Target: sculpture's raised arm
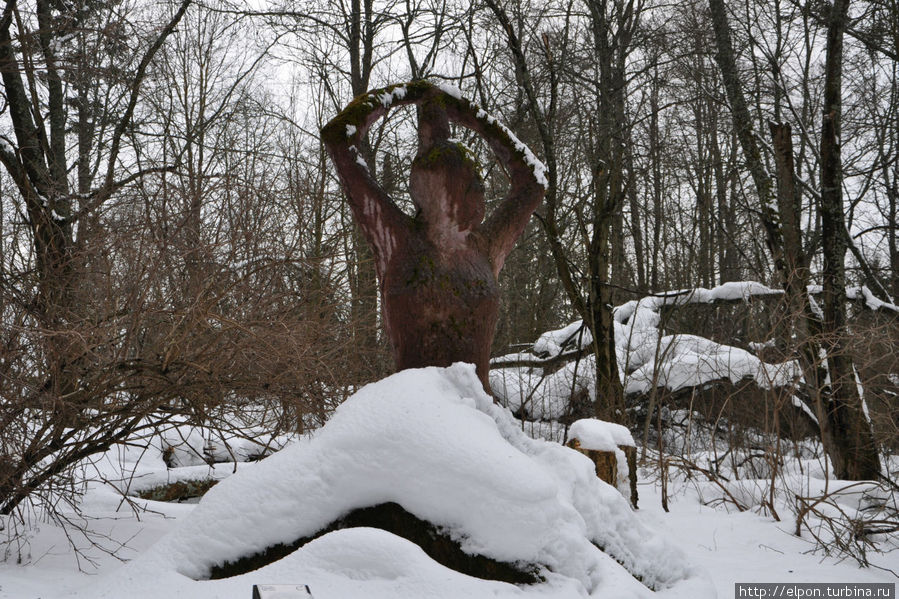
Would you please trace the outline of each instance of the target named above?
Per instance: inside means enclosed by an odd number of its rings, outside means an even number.
[[[542,201],[548,185],[544,173],[545,167],[521,141],[507,128],[494,118],[466,100],[457,97],[448,102],[447,110],[450,120],[473,130],[485,139],[498,159],[504,166],[510,178],[511,186],[508,196],[501,203],[485,220],[479,230],[488,244],[488,249],[495,276],[500,271],[506,257],[523,231],[532,214]]]
[[[361,143],[372,124],[387,113],[394,100],[403,96],[398,85],[359,96],[322,128],[321,138],[335,165],[344,188],[355,219],[375,254],[378,272],[382,275],[398,244],[399,237],[405,235],[409,219],[396,205],[371,174],[360,150]]]

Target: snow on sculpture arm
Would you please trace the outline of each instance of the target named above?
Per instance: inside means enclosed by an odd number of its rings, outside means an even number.
[[[462,98],[449,105],[447,111],[451,120],[472,130],[483,137],[505,169],[510,179],[511,186],[508,195],[485,220],[479,231],[485,239],[495,276],[499,273],[508,254],[512,249],[534,211],[542,201],[548,186],[544,164],[507,127],[475,105]]]

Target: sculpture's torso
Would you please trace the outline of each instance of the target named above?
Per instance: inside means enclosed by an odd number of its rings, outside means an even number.
[[[438,249],[426,236],[413,234],[407,240],[410,247],[395,253],[381,279],[382,308],[391,337],[398,369],[437,365],[445,366],[457,361],[475,362],[482,381],[486,382],[490,348],[498,315],[499,291],[492,267],[485,253],[479,249],[470,236],[455,247]]]

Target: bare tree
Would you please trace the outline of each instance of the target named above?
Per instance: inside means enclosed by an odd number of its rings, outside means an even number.
[[[557,40],[555,49],[548,35],[543,38],[542,63],[548,73],[546,89],[537,89],[534,71],[528,61],[522,39],[526,32],[521,18],[518,28],[500,3],[489,0],[485,3],[498,22],[508,44],[515,70],[516,79],[524,93],[523,101],[536,127],[548,169],[549,188],[543,224],[562,285],[571,304],[587,324],[592,334],[596,382],[597,416],[612,421],[625,421],[624,399],[617,364],[611,313],[613,288],[610,279],[614,258],[623,261],[621,212],[627,186],[625,170],[628,164],[626,152],[628,134],[625,106],[627,83],[625,68],[642,5],[634,2],[587,2],[589,45],[585,62],[594,74],[585,82],[582,74],[576,77],[581,85],[587,84],[595,111],[580,114],[588,120],[589,143],[587,148],[590,176],[590,199],[588,211],[578,209],[586,262],[583,276],[579,276],[563,241],[558,216],[562,193],[560,188],[555,121],[559,104],[559,81],[565,60],[571,60],[572,55],[555,56],[554,52],[570,43],[564,32]],[[569,22],[572,8],[568,8],[565,24]]]
[[[870,423],[864,411],[856,382],[852,360],[846,350],[845,336],[847,332],[845,255],[850,241],[846,230],[842,192],[842,173],[840,143],[842,106],[843,35],[848,22],[849,0],[836,0],[830,10],[827,27],[826,55],[820,154],[821,164],[821,187],[820,208],[822,223],[824,327],[831,395],[827,407],[827,417],[841,450],[838,455],[833,455],[835,471],[839,477],[853,480],[874,479],[880,475],[880,462]]]
[[[66,87],[69,76],[78,75],[76,89],[85,85],[85,73],[65,64],[60,42],[83,16],[74,6],[59,8],[43,0],[37,0],[34,10],[36,24],[22,18],[16,0],[6,2],[0,22],[0,67],[14,139],[6,139],[0,147],[0,159],[24,202],[34,260],[37,292],[32,316],[45,333],[39,338],[43,377],[29,393],[37,404],[48,407],[55,415],[16,458],[5,456],[9,463],[0,477],[0,512],[7,514],[33,490],[82,457],[108,446],[126,430],[138,425],[133,417],[120,414],[111,416],[116,433],[100,442],[94,440],[35,473],[31,468],[60,449],[72,435],[67,429],[82,422],[85,408],[96,409],[94,390],[83,385],[80,374],[89,362],[90,342],[71,327],[91,313],[89,291],[82,288],[83,260],[75,238],[75,226],[133,178],[117,179],[119,154],[124,135],[132,123],[135,107],[153,58],[184,15],[191,1],[185,0],[144,49],[122,94],[118,120],[97,129],[109,135],[101,142],[92,136],[93,146],[103,153],[107,168],[99,186],[86,193],[72,194],[68,178],[67,136],[69,132]],[[78,154],[79,190],[87,189],[90,155]],[[39,77],[46,81],[46,94],[42,93],[36,82]],[[81,139],[78,148],[84,151],[90,142]]]
[[[153,432],[175,416],[199,423],[227,423],[228,415],[262,404],[279,417],[276,424],[295,431],[320,424],[344,394],[352,339],[346,333],[337,287],[327,267],[327,242],[321,222],[306,237],[304,204],[311,204],[327,178],[318,164],[319,189],[297,185],[313,181],[303,147],[291,146],[288,124],[268,97],[249,83],[261,54],[249,50],[247,63],[236,62],[234,49],[220,49],[231,27],[220,14],[189,11],[185,2],[153,17],[162,23],[150,38],[132,42],[133,65],[119,70],[122,32],[134,26],[134,15],[111,6],[91,4],[100,14],[78,17],[78,36],[67,33],[69,7],[51,7],[55,25],[42,33],[57,38],[51,49],[69,58],[58,62],[66,83],[61,111],[66,120],[61,155],[51,154],[48,110],[60,107],[43,82],[47,64],[22,53],[41,51],[27,19],[12,19],[18,38],[0,48],[5,53],[4,92],[10,97],[29,101],[22,111],[9,109],[2,122],[16,137],[5,141],[0,256],[0,369],[0,513],[24,514],[23,502],[47,498],[48,490],[62,490],[64,500],[75,501],[72,470],[91,456]],[[113,55],[95,54],[95,71],[81,71],[85,47],[108,48]],[[67,161],[59,180],[53,178],[50,162]]]
[[[784,138],[790,131],[781,127],[772,128],[778,148],[778,170],[782,176],[778,195],[764,162],[741,87],[729,31],[725,6],[722,0],[709,0],[718,48],[717,58],[733,115],[734,125],[758,194],[767,244],[787,295],[789,305],[800,306],[800,342],[799,353],[807,389],[818,412],[822,438],[838,477],[853,479],[875,478],[879,473],[879,462],[870,426],[862,411],[861,401],[857,393],[850,359],[837,340],[845,327],[845,288],[843,262],[846,234],[839,188],[833,190],[835,173],[830,172],[830,203],[826,208],[822,189],[821,212],[825,228],[823,237],[831,236],[827,244],[842,244],[842,250],[831,245],[825,248],[824,255],[831,272],[824,277],[831,289],[825,298],[825,315],[819,324],[807,294],[807,281],[803,249],[792,245],[798,242],[797,194],[793,173],[791,144]],[[839,75],[840,49],[828,43],[828,67],[837,70],[830,74],[830,111],[825,114],[825,125],[822,131],[822,165],[826,152],[833,152],[824,139],[835,134],[832,119],[839,114]],[[829,384],[817,366],[821,348],[827,352]],[[822,167],[822,186],[826,168],[839,168],[839,157],[829,156],[831,167]],[[792,247],[785,247],[784,220],[788,226],[787,231]],[[840,37],[839,23],[834,22],[835,36]]]

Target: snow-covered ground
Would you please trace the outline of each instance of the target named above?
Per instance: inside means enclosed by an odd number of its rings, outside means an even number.
[[[131,480],[131,491],[167,480],[196,478],[207,474],[224,479],[197,504],[164,503],[137,499],[123,500],[112,484],[89,483],[77,521],[90,535],[95,547],[71,527],[38,519],[19,542],[6,546],[7,562],[0,564],[0,599],[187,597],[200,599],[250,597],[252,584],[308,584],[316,598],[521,597],[732,597],[734,582],[895,582],[899,567],[899,551],[868,556],[878,568],[860,569],[853,560],[824,557],[808,536],[794,537],[795,520],[787,505],[791,490],[809,495],[840,486],[835,480],[827,483],[811,463],[787,463],[780,478],[787,487],[795,480],[802,488],[778,490],[780,522],[756,505],[753,481],[739,481],[728,487],[750,510],[739,512],[718,501],[720,487],[672,473],[668,488],[670,512],[661,511],[661,489],[648,470],[640,484],[641,510],[633,512],[618,492],[592,475],[592,463],[576,451],[525,436],[508,411],[496,407],[483,393],[471,366],[457,365],[450,368],[406,371],[367,387],[343,404],[326,426],[311,438],[297,441],[262,462],[167,469],[160,455],[143,455]],[[522,587],[468,577],[437,564],[414,544],[377,529],[344,529],[322,536],[284,558],[253,572],[224,580],[206,580],[210,566],[313,533],[350,509],[390,501],[401,503],[406,510],[439,526],[469,552],[539,567],[546,582]],[[96,467],[107,480],[121,464],[134,466],[133,456],[112,455]],[[838,501],[859,507],[861,501],[847,492]]]
[[[692,489],[675,486],[668,514],[662,512],[658,484],[640,482],[641,507],[636,517],[659,535],[671,540],[712,582],[719,598],[733,597],[734,582],[897,582],[890,573],[872,568],[860,569],[850,560],[837,560],[816,554],[810,541],[792,536],[790,522],[775,522],[772,518],[749,512],[731,512],[702,505]],[[426,591],[429,583],[442,592],[460,591],[465,585],[483,590],[483,596],[491,596],[497,583],[474,583],[443,569],[401,541],[382,539],[374,532],[365,544],[360,539],[346,538],[344,548],[337,543],[330,550],[336,572],[330,581],[319,580],[312,588],[315,598],[364,596],[369,597],[419,598],[431,596]],[[4,599],[52,599],[74,593],[79,597],[91,597],[103,578],[121,572],[124,563],[95,549],[85,550],[97,563],[78,562],[63,532],[56,525],[42,524],[28,539],[30,554],[21,566],[11,562],[0,564],[0,596]],[[106,546],[114,547],[113,541],[124,544],[119,557],[134,560],[165,534],[173,531],[186,520],[197,505],[140,501],[152,512],[134,514],[112,490],[94,489],[85,498],[84,510],[92,517],[91,529],[110,537]],[[320,565],[329,557],[318,555],[318,568],[250,577],[237,594],[224,593],[218,596],[250,598],[250,583],[312,583],[312,577],[322,579]],[[136,596],[152,596],[163,598],[178,597],[162,589],[154,589],[153,581],[135,578],[123,583],[122,599],[132,597],[125,587],[133,583]],[[874,562],[899,572],[899,551]],[[365,577],[375,580],[362,595],[356,594]],[[216,597],[216,591],[195,594],[193,588],[187,597]],[[346,570],[342,578],[339,573],[340,562]],[[538,596],[551,597],[553,593],[534,593]],[[395,552],[391,555],[381,555],[385,549]],[[383,556],[388,563],[378,563]],[[371,588],[378,587],[380,595]]]

